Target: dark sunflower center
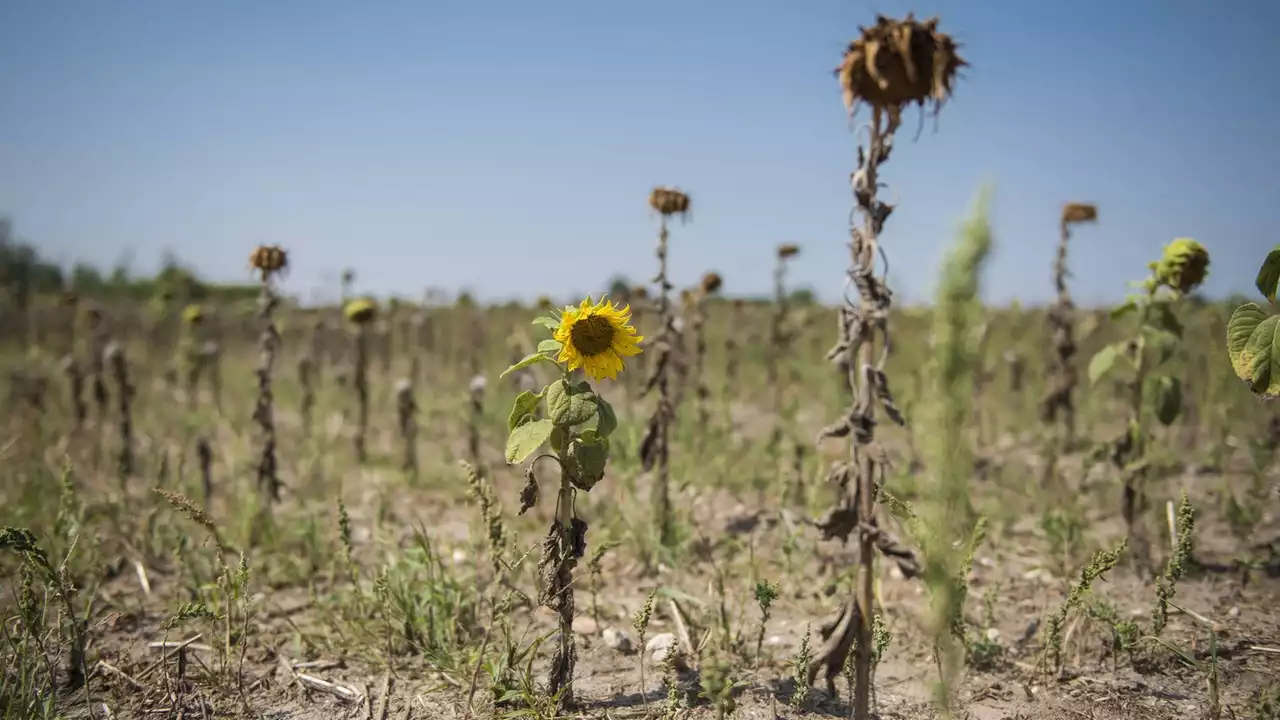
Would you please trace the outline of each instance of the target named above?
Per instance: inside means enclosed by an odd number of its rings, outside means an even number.
[[[570,331],[570,336],[573,346],[582,354],[586,356],[595,356],[605,351],[610,347],[615,331],[613,326],[607,318],[597,315],[592,315],[578,321],[573,325]]]

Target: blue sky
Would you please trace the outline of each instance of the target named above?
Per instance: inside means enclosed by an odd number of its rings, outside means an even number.
[[[1280,3],[1170,0],[983,1],[711,0],[379,1],[0,0],[0,210],[50,257],[111,265],[128,251],[138,271],[151,271],[165,248],[217,279],[246,279],[245,258],[256,243],[280,243],[292,251],[294,270],[285,287],[303,295],[334,285],[343,266],[355,267],[360,291],[417,295],[427,286],[470,289],[487,298],[594,290],[616,271],[640,278],[652,273],[655,223],[644,202],[653,184],[678,184],[694,198],[694,219],[673,231],[672,272],[682,284],[716,268],[730,293],[767,292],[776,243],[801,244],[791,280],[833,298],[840,287],[855,142],[832,73],[848,40],[878,12],[939,14],[973,65],[934,132],[930,123],[915,144],[912,113],[885,174],[901,203],[884,236],[895,285],[908,300],[926,299],[952,232],[982,180],[994,182],[997,249],[986,274],[988,300],[1046,300],[1058,209],[1065,199],[1098,202],[1101,223],[1079,230],[1073,243],[1074,292],[1081,303],[1115,300],[1169,239],[1187,234],[1207,244],[1213,256],[1209,292],[1248,291],[1261,256],[1277,239],[1277,134]]]

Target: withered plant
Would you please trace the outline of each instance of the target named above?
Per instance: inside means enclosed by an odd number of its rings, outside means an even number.
[[[771,392],[771,409],[774,419],[774,426],[768,447],[774,471],[779,473],[782,454],[785,429],[791,418],[787,397],[787,387],[792,379],[790,374],[784,377],[784,365],[794,352],[792,347],[796,334],[790,324],[791,310],[786,284],[786,273],[788,261],[799,254],[801,248],[794,244],[781,244],[776,250],[773,277],[774,299],[769,328],[769,340],[766,358],[766,380]]]
[[[705,374],[706,346],[705,328],[707,316],[707,306],[709,299],[720,291],[723,283],[722,277],[717,272],[708,272],[702,278],[698,287],[695,291],[691,311],[690,331],[693,337],[694,346],[690,365],[692,377],[696,387],[695,394],[695,404],[700,430],[698,434],[700,452],[710,420],[710,390],[707,384]]]
[[[253,417],[259,428],[259,455],[256,471],[258,488],[269,503],[279,502],[281,486],[278,471],[277,438],[274,420],[273,372],[281,341],[274,314],[280,300],[274,290],[274,280],[288,270],[288,255],[279,246],[259,246],[250,255],[250,266],[258,272],[260,277],[260,288],[257,305],[257,317],[261,326],[258,341],[259,358],[257,368],[258,393]]]
[[[361,299],[349,302],[344,309],[345,316],[354,329],[354,356],[353,383],[357,398],[357,425],[354,437],[354,445],[357,461],[362,464],[367,461],[367,437],[370,408],[369,403],[370,399],[368,378],[369,362],[370,327],[377,315],[377,309],[371,300]]]
[[[109,340],[108,330],[105,316],[102,310],[94,304],[85,309],[84,315],[89,336],[87,346],[89,357],[90,379],[96,415],[94,454],[96,468],[101,455],[102,434],[109,410],[109,398],[107,389],[104,353]]]
[[[413,392],[413,385],[409,379],[401,379],[396,386],[396,400],[398,424],[403,444],[403,450],[402,469],[411,479],[416,478],[418,467],[416,450],[417,412],[417,406]]]
[[[1077,348],[1074,330],[1074,306],[1067,283],[1067,254],[1072,228],[1078,224],[1096,222],[1097,210],[1094,204],[1071,202],[1062,207],[1059,226],[1059,240],[1053,270],[1053,278],[1056,296],[1047,316],[1050,332],[1052,351],[1049,361],[1049,375],[1048,386],[1040,402],[1041,421],[1050,426],[1052,439],[1045,465],[1044,484],[1052,482],[1058,457],[1075,442],[1076,420],[1075,390],[1078,383],[1078,373],[1075,363]],[[1021,374],[1017,373],[1012,376],[1018,383]]]
[[[931,105],[935,114],[949,97],[958,69],[966,63],[957,55],[957,43],[937,29],[937,20],[918,21],[910,13],[904,20],[892,20],[881,15],[850,44],[837,71],[846,108],[852,116],[860,105],[868,105],[872,113],[866,145],[859,147],[855,172],[850,176],[858,221],[851,222],[851,261],[846,280],[859,294],[856,304],[849,296],[841,308],[840,337],[828,357],[834,359],[844,358],[855,399],[843,418],[823,430],[820,437],[852,437],[851,458],[830,470],[829,480],[840,489],[837,502],[820,525],[825,536],[845,539],[857,532],[859,551],[858,577],[853,595],[845,601],[837,617],[820,628],[824,644],[809,664],[808,677],[810,684],[825,667],[828,691],[834,695],[834,684],[851,649],[856,652],[854,663],[853,715],[858,720],[869,718],[874,647],[873,628],[874,553],[877,547],[898,561],[905,551],[877,527],[876,502],[885,467],[885,451],[875,439],[877,405],[897,424],[906,424],[893,401],[884,367],[889,353],[888,317],[892,296],[883,273],[876,272],[880,233],[894,206],[879,199],[881,165],[888,160],[905,105]],[[905,573],[915,565],[914,559],[899,562]]]
[[[651,491],[654,517],[660,543],[667,547],[676,541],[676,534],[670,496],[669,445],[670,427],[675,415],[670,374],[674,367],[675,344],[678,338],[670,297],[673,286],[668,277],[669,222],[672,217],[687,219],[691,204],[689,196],[676,188],[658,187],[651,191],[648,201],[651,208],[660,215],[660,225],[656,253],[659,271],[652,281],[658,286],[654,308],[659,326],[653,345],[654,358],[642,394],[647,395],[657,388],[658,400],[640,447],[642,466],[646,472],[658,469]]]
[[[116,384],[118,412],[117,420],[120,445],[117,458],[117,471],[122,490],[126,488],[128,480],[134,471],[134,451],[132,402],[135,390],[130,378],[129,365],[122,346],[116,342],[111,342],[103,352]]]

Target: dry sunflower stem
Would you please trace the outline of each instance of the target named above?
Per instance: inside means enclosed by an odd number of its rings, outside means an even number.
[[[864,526],[877,529],[876,500],[885,473],[885,452],[875,437],[877,408],[899,425],[906,423],[894,401],[884,369],[890,346],[888,315],[893,299],[883,273],[876,273],[876,259],[882,255],[878,237],[895,207],[879,199],[881,165],[889,159],[903,108],[908,104],[931,105],[936,113],[950,96],[957,71],[966,63],[957,55],[957,43],[937,30],[937,18],[920,22],[911,14],[900,21],[878,16],[875,26],[859,28],[859,36],[850,44],[836,72],[845,106],[851,117],[862,103],[872,108],[867,144],[858,148],[856,168],[850,179],[855,202],[850,231],[851,262],[846,275],[847,286],[857,293],[857,303],[847,294],[840,312],[839,339],[827,357],[841,361],[855,397],[845,416],[822,432],[821,437],[852,437],[850,460],[832,469],[828,480],[839,488],[839,499],[824,525],[825,532],[846,538]],[[872,534],[858,531],[859,571],[854,595],[846,600],[835,620],[821,626],[823,645],[807,667],[810,686],[824,667],[828,691],[834,696],[834,679],[841,674],[847,654],[854,651],[853,716],[858,720],[870,717],[871,680],[874,662],[873,616],[875,543]]]

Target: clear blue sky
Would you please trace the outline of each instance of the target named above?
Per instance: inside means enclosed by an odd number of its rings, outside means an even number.
[[[1209,292],[1248,291],[1262,252],[1277,243],[1280,2],[1157,0],[940,0],[911,4],[898,0],[515,1],[161,0],[0,0],[0,212],[14,217],[17,231],[57,260],[86,259],[109,267],[128,250],[138,271],[151,271],[165,248],[217,279],[246,279],[245,258],[257,242],[286,245],[296,268],[285,287],[304,296],[352,265],[363,292],[417,294],[427,285],[471,289],[486,298],[595,290],[614,272],[650,275],[656,224],[644,202],[653,184],[678,184],[694,198],[694,222],[673,231],[672,274],[684,284],[715,268],[732,294],[768,291],[773,247],[783,241],[803,245],[791,278],[832,298],[841,285],[854,141],[832,73],[848,40],[877,12],[939,14],[973,65],[939,122],[912,145],[916,119],[909,115],[886,178],[902,201],[885,234],[895,282],[907,299],[925,299],[956,223],[982,180],[994,180],[997,250],[987,274],[990,301],[1046,299],[1058,209],[1063,200],[1097,201],[1102,221],[1077,233],[1072,254],[1075,294],[1082,303],[1116,299],[1170,238],[1189,234],[1214,254]]]

